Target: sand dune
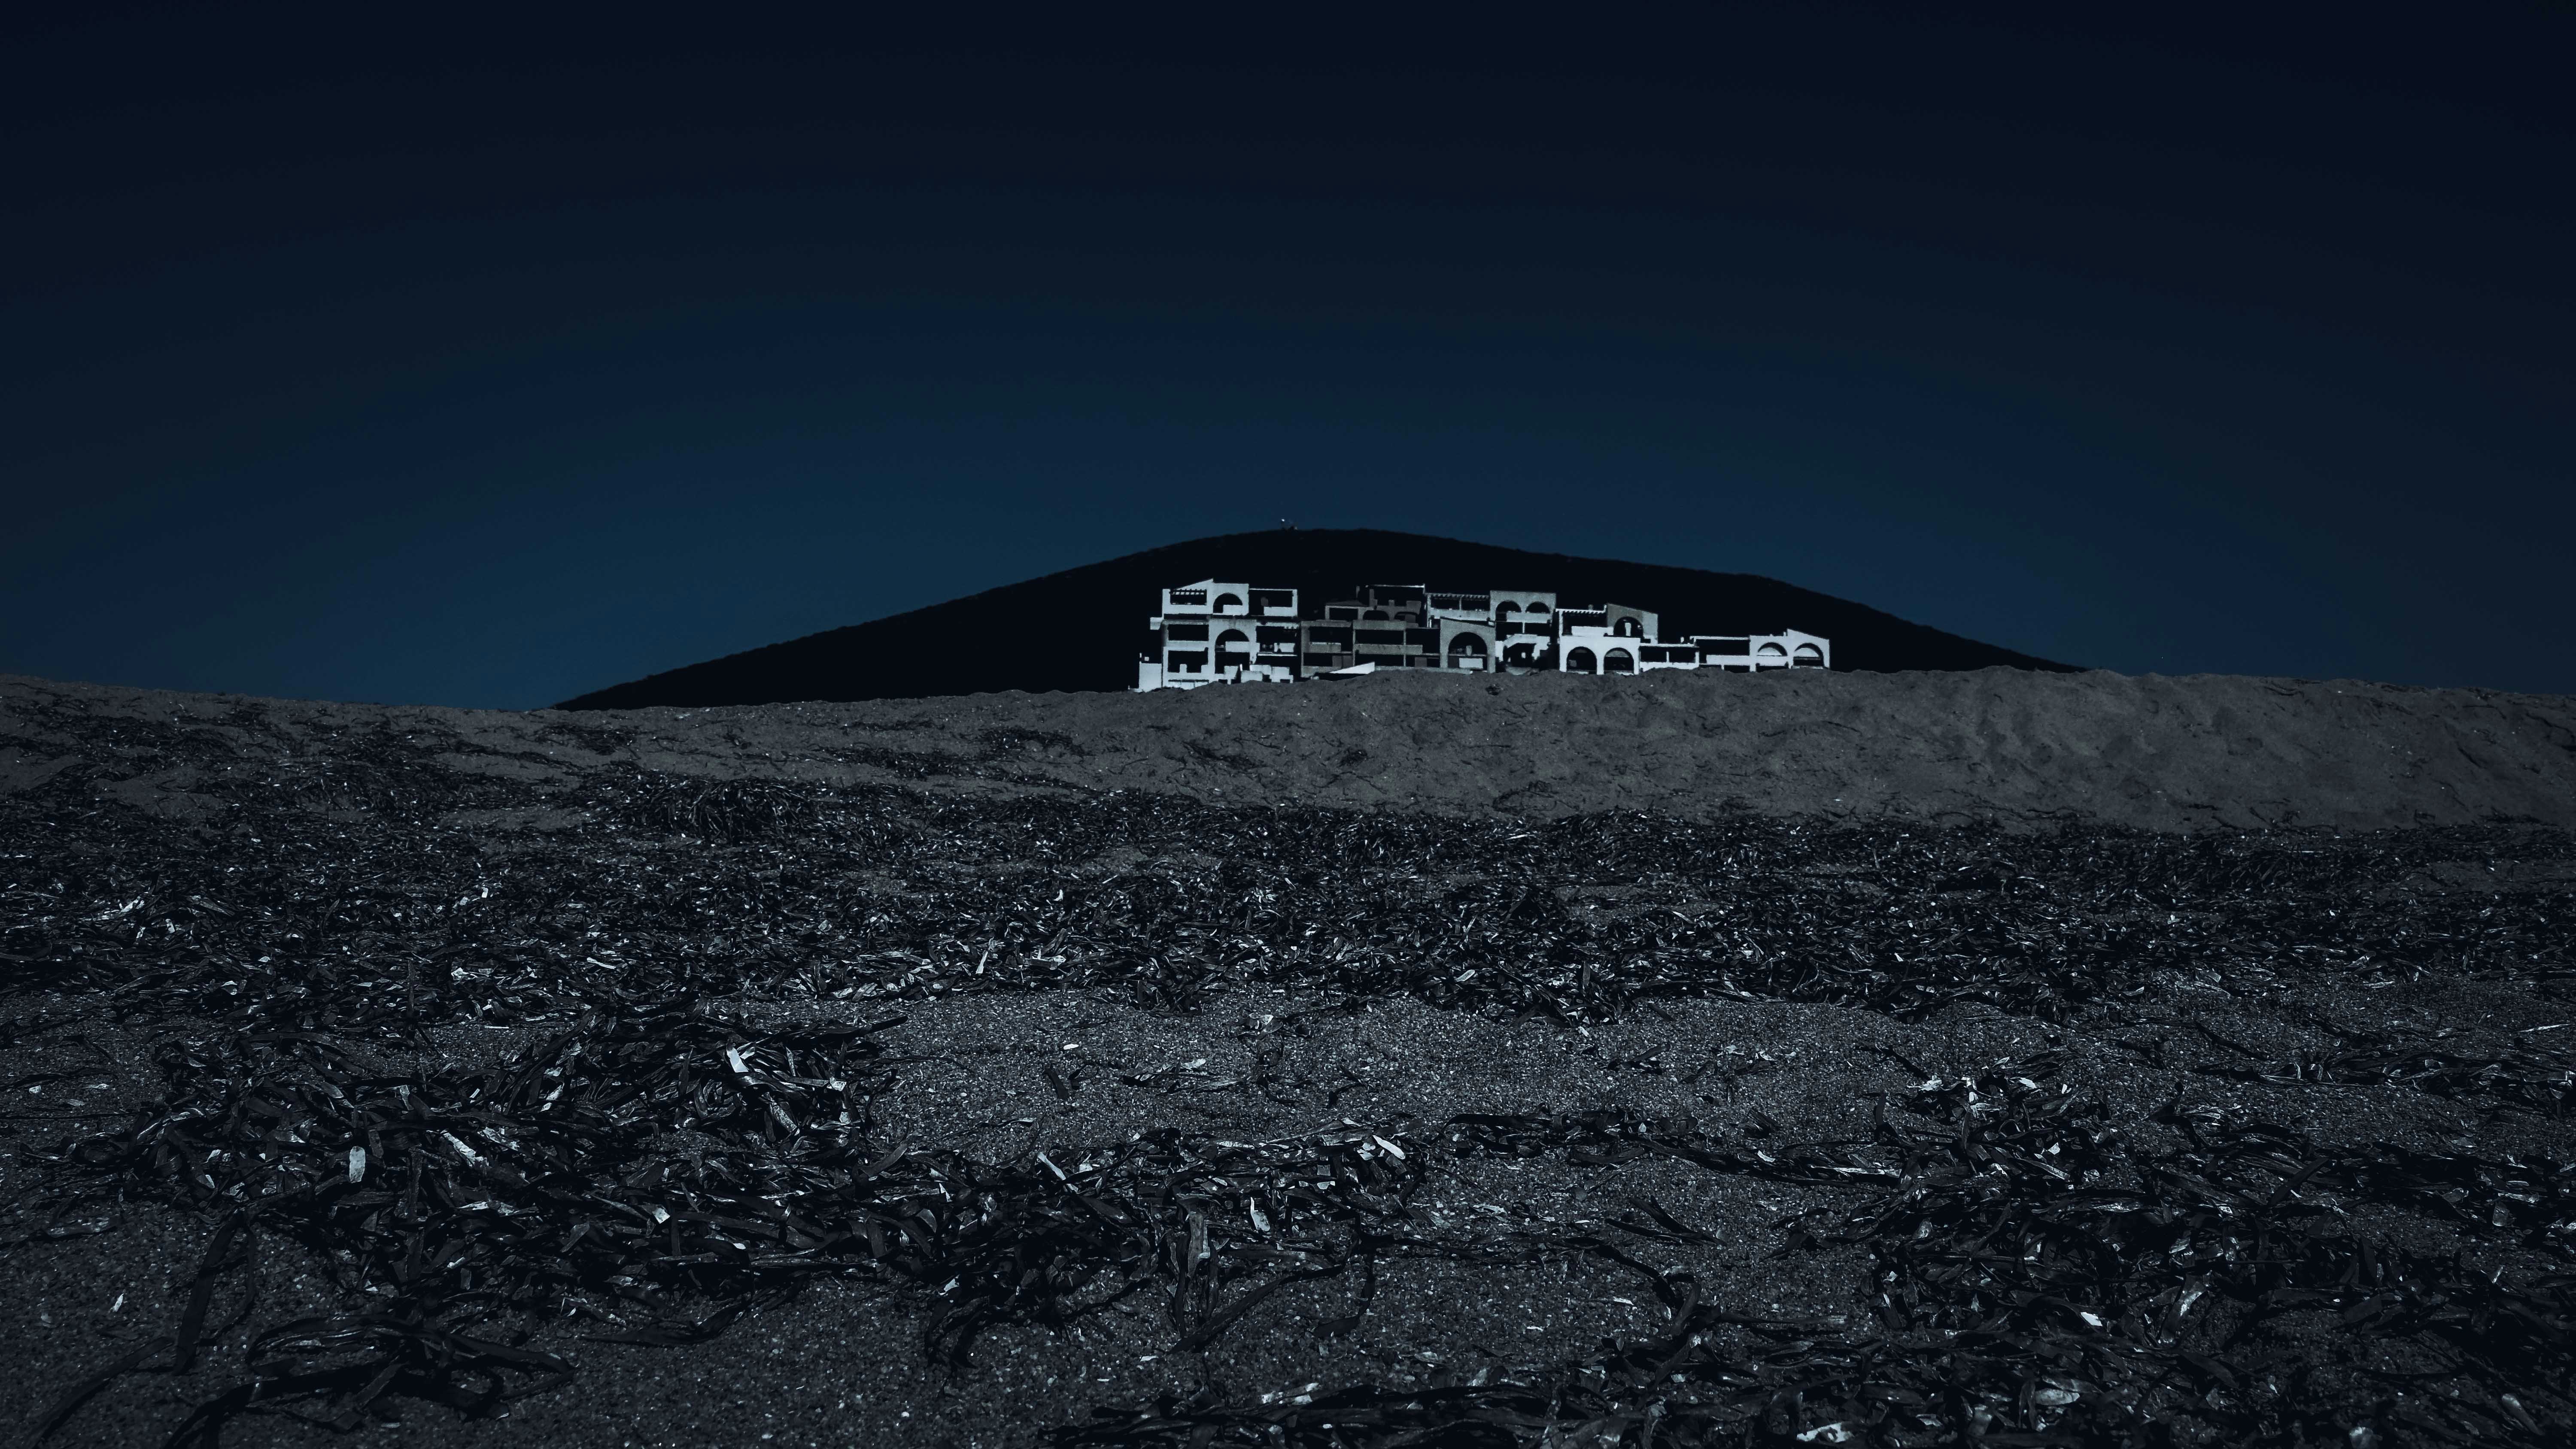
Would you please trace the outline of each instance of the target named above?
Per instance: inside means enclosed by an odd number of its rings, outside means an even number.
[[[1186,694],[1001,694],[932,699],[684,710],[510,713],[193,696],[19,679],[0,681],[0,791],[77,770],[102,791],[166,809],[188,809],[188,779],[114,757],[73,759],[76,745],[28,719],[21,705],[39,702],[104,717],[187,722],[238,735],[242,749],[310,749],[381,729],[452,732],[477,747],[456,766],[490,771],[494,749],[527,772],[649,769],[693,776],[913,782],[938,791],[1039,785],[1177,793],[1218,801],[1503,812],[1540,818],[1631,807],[1698,817],[1729,811],[1927,819],[2082,820],[2168,830],[2294,826],[2365,828],[2520,820],[2576,825],[2576,700],[2475,690],[2429,690],[2350,681],[2038,673],[2000,668],[1961,673],[1662,675],[1620,680],[1415,674],[1292,686],[1213,687]]]

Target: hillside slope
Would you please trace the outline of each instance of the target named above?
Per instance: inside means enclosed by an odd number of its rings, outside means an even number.
[[[1556,591],[1566,602],[1621,602],[1660,612],[1668,633],[1743,633],[1795,628],[1832,638],[1836,669],[1870,670],[2068,667],[1902,620],[1875,609],[1759,576],[1564,556],[1382,530],[1295,530],[1221,536],[1153,549],[881,619],[738,653],[583,694],[562,708],[599,709],[924,697],[1000,690],[1109,691],[1133,685],[1136,645],[1159,589],[1208,577],[1299,589],[1307,597],[1342,596],[1361,582],[1426,583],[1436,588],[1530,588]],[[1063,629],[1057,621],[1106,621],[1104,627]]]

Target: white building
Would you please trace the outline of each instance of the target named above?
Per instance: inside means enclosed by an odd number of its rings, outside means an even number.
[[[1162,591],[1161,611],[1147,621],[1157,646],[1138,662],[1138,691],[1214,683],[1291,682],[1298,678],[1296,659],[1298,603],[1295,589],[1255,589],[1248,585],[1211,579]]]
[[[1689,642],[1699,657],[1699,667],[1721,668],[1734,673],[1797,667],[1830,668],[1830,641],[1822,637],[1791,630],[1775,634],[1742,636],[1692,636]]]
[[[1297,592],[1210,579],[1162,591],[1161,611],[1149,618],[1150,643],[1138,662],[1138,689],[1188,688],[1211,683],[1277,682],[1395,668],[1436,668],[1471,672],[1629,674],[1661,669],[1715,669],[1737,672],[1799,667],[1830,668],[1830,641],[1797,631],[1760,635],[1666,638],[1657,613],[1624,605],[1564,607],[1552,591],[1435,592],[1422,585],[1370,585],[1302,614]]]

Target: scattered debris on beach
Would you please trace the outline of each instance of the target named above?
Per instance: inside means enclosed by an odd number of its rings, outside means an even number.
[[[967,1373],[989,1334],[1147,1311],[1176,1363],[1316,1290],[1339,1304],[1310,1333],[1345,1337],[1367,1322],[1383,1276],[1422,1263],[1472,1275],[1571,1262],[1622,1280],[1636,1319],[1570,1356],[1232,1395],[1193,1379],[1046,1429],[1059,1445],[2559,1443],[2576,1430],[2576,1028],[2576,836],[2533,826],[2170,835],[2072,823],[2039,831],[1620,814],[1542,821],[1201,803],[1125,792],[983,794],[595,772],[564,784],[454,766],[459,742],[386,732],[204,770],[199,817],[104,805],[66,778],[0,800],[0,1026],[24,1172],[5,1252],[112,1240],[121,1203],[164,1202],[198,1216],[207,1244],[178,1317],[162,1334],[67,1377],[27,1425],[41,1437],[138,1374],[190,1369],[223,1328],[208,1305],[264,1252],[302,1254],[340,1307],[248,1323],[237,1379],[177,1426],[180,1443],[257,1412],[352,1427],[425,1404],[483,1417],[536,1394],[582,1394],[581,1344],[695,1345],[827,1278],[882,1284],[909,1317],[923,1359]],[[1345,1106],[1334,1084],[1296,1080],[1272,1042],[1283,992],[1318,1020],[1390,1002],[1585,1035],[1703,1002],[1810,1004],[1898,1024],[2009,1019],[2066,1045],[1972,1062],[1857,1053],[1849,1067],[1865,1126],[1816,1137],[1739,1101],[1781,1063],[1762,1044],[1669,1038],[1610,1065],[1694,1105],[1502,1101],[1433,1114]],[[1300,1131],[1239,1136],[1177,1121],[995,1154],[907,1136],[907,1016],[951,1001],[1047,996],[1247,1025],[1241,1066],[1050,1063],[1031,1079],[1071,1111],[1104,1071],[1133,1092],[1263,1094],[1310,1119]],[[1630,1178],[1650,1169],[1795,1195],[1762,1229],[1761,1258],[1816,1283],[1817,1304],[1781,1312],[1721,1292],[1723,1234]],[[1445,1187],[1484,1164],[1544,1166],[1608,1205],[1582,1218],[1449,1204]],[[2300,1093],[2425,1101],[2476,1125],[2447,1137],[2281,1112]],[[113,1121],[67,1103],[108,1030],[155,1044]],[[207,749],[176,724],[157,749]]]

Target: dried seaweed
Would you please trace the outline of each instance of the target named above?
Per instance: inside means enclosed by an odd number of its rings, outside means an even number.
[[[2576,1424],[2576,1271],[2576,1161],[2525,1162],[2420,1154],[2383,1144],[2363,1154],[2324,1153],[2298,1133],[2231,1113],[2168,1108],[2185,1141],[2165,1149],[2143,1145],[2040,1058],[1922,1085],[1879,1122],[1876,1167],[1822,1145],[1730,1158],[1658,1133],[1557,1119],[1460,1120],[1453,1141],[1518,1152],[1604,1140],[1649,1143],[1712,1168],[1867,1189],[1864,1201],[1820,1215],[1810,1239],[1867,1248],[1868,1281],[1854,1286],[1880,1321],[1754,1319],[1703,1301],[1688,1274],[1655,1270],[1597,1240],[1562,1234],[1555,1249],[1600,1253],[1638,1272],[1667,1307],[1663,1331],[1580,1362],[1529,1366],[1491,1382],[1424,1390],[1357,1385],[1231,1404],[1162,1404],[1059,1430],[1056,1444],[1512,1444],[1545,1434],[1565,1443],[2298,1444],[2323,1424],[2347,1442],[2556,1443]],[[2530,1262],[2482,1273],[2457,1256],[2428,1257],[2349,1221],[2360,1205],[2445,1213],[2477,1235],[2544,1251]]]
[[[385,1309],[276,1327],[253,1347],[251,1388],[226,1413],[318,1393],[347,1422],[388,1394],[426,1397],[480,1414],[569,1372],[562,1359],[485,1336],[495,1324],[579,1315],[616,1341],[670,1343],[701,1336],[748,1302],[819,1273],[880,1273],[934,1298],[927,1348],[961,1364],[984,1327],[1017,1318],[1060,1324],[1152,1285],[1165,1292],[1174,1324],[1203,1343],[1286,1280],[1341,1273],[1401,1217],[1425,1147],[1402,1126],[1330,1128],[1292,1142],[1243,1143],[1157,1131],[1071,1164],[1041,1153],[1005,1166],[875,1142],[869,1105],[885,1078],[874,1033],[901,1020],[770,1033],[678,1008],[589,1017],[491,1073],[444,1070],[405,1077],[366,1070],[329,1040],[290,1032],[193,1038],[164,1047],[168,1092],[129,1127],[70,1143],[64,1165],[89,1195],[132,1190],[228,1210],[177,1336],[184,1371],[217,1266],[236,1234],[258,1230],[304,1243],[354,1302],[383,1301]]]
[[[1078,989],[1181,1013],[1280,986],[1335,1007],[1404,996],[1450,1010],[1592,1025],[1687,997],[1830,1004],[1916,1021],[1966,1006],[2044,1022],[2175,1023],[2190,1035],[2129,1039],[2161,1081],[2379,1089],[2563,1122],[2572,1062],[2545,1034],[2456,1040],[2435,1023],[2333,1021],[2277,1005],[2289,993],[2479,980],[2545,1005],[2571,978],[2566,835],[2518,828],[2175,837],[2075,826],[2034,833],[1616,815],[1543,823],[1249,807],[1062,790],[969,795],[636,771],[615,732],[549,736],[599,766],[494,752],[433,728],[357,730],[319,750],[247,715],[226,725],[52,720],[90,759],[0,808],[0,932],[8,1041],[65,1040],[85,1020],[157,1033],[160,1093],[126,1122],[60,1146],[36,1244],[120,1191],[205,1212],[213,1244],[172,1331],[73,1387],[39,1425],[60,1426],[114,1376],[197,1353],[217,1284],[261,1244],[292,1245],[337,1279],[347,1311],[262,1328],[237,1385],[181,1429],[209,1435],[239,1412],[300,1412],[351,1425],[403,1398],[485,1415],[574,1371],[548,1325],[631,1343],[690,1343],[823,1274],[882,1283],[920,1317],[925,1354],[961,1365],[990,1330],[1153,1302],[1181,1349],[1212,1345],[1300,1284],[1338,1281],[1356,1323],[1382,1267],[1415,1257],[1494,1267],[1576,1256],[1641,1275],[1666,1321],[1591,1355],[1423,1389],[1365,1384],[1119,1408],[1058,1435],[1064,1443],[1949,1442],[2547,1442],[2570,1431],[2572,1168],[2560,1157],[2386,1143],[2336,1145],[2176,1090],[2157,1121],[2084,1088],[2050,1058],[1912,1078],[1865,1141],[1805,1142],[1751,1109],[1726,1126],[1604,1105],[1326,1124],[1274,1141],[1162,1128],[1105,1146],[988,1161],[886,1139],[878,1110],[893,1078],[877,1031],[904,1001]],[[1639,1252],[1704,1247],[1710,1235],[1646,1193],[1595,1224],[1442,1225],[1416,1203],[1436,1176],[1498,1154],[1613,1175],[1648,1161],[1796,1186],[1836,1204],[1790,1223],[1780,1251],[1867,1262],[1844,1321],[1745,1314]],[[1080,747],[1036,734],[876,767],[1006,787],[1013,755]],[[93,781],[177,762],[196,770],[189,811],[158,818],[94,801]],[[1622,1069],[1683,1079],[1723,1104],[1773,1063],[1645,1055]],[[474,1023],[537,1028],[542,1039],[489,1068],[437,1060],[439,1033]],[[2144,1009],[2187,999],[2267,1007],[2270,1034]],[[745,1001],[808,1006],[800,1025],[757,1025]],[[1281,1091],[1277,1056],[1256,1057],[1246,1088]]]
[[[2219,1062],[2197,1068],[2208,1075],[2279,1084],[2307,1083],[2404,1087],[2448,1099],[2477,1101],[2527,1111],[2549,1118],[2564,1118],[2576,1093],[2576,1053],[2535,1048],[2469,1055],[2448,1049],[2438,1040],[2408,1039],[2393,1034],[2320,1021],[2337,1039],[2335,1048],[2298,1050],[2285,1061]],[[2239,1056],[2255,1055],[2237,1047]]]
[[[366,742],[367,771],[341,756],[205,786],[227,813],[190,852],[136,845],[150,821],[66,810],[68,783],[10,804],[14,831],[45,833],[44,867],[8,884],[6,949],[21,983],[109,991],[129,1021],[223,1015],[239,1004],[297,1029],[380,1035],[439,1021],[562,1022],[610,999],[585,989],[593,959],[624,971],[651,957],[651,991],[875,996],[1080,987],[1184,1006],[1231,984],[1296,981],[1363,996],[1410,994],[1446,1006],[1596,1021],[1659,997],[1716,996],[1845,1004],[1915,1019],[1964,1002],[2051,1020],[2162,982],[2241,991],[2300,974],[2378,984],[2438,974],[2555,983],[2571,973],[2563,891],[2417,896],[2406,883],[2430,864],[2492,856],[2553,861],[2567,853],[2558,835],[2501,828],[2355,836],[2171,838],[2088,829],[2019,837],[1738,820],[1696,826],[1629,816],[1531,825],[1291,810],[1220,811],[1144,797],[959,799],[758,779],[590,778],[542,790],[423,762],[466,752],[407,737]],[[562,821],[495,849],[486,815],[541,806]],[[1088,864],[1119,852],[1150,860],[1105,874]],[[317,812],[314,800],[378,802]]]

